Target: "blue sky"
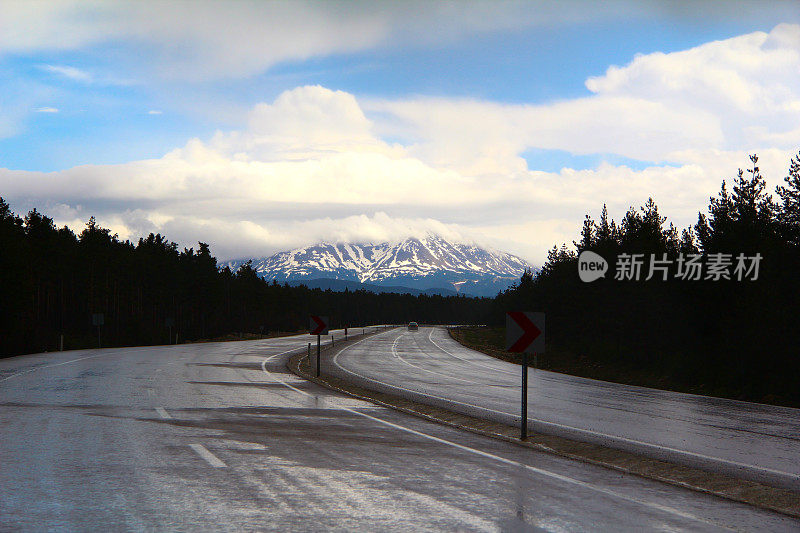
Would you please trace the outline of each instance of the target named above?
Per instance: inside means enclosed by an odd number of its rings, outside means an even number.
[[[67,2],[34,5],[6,1],[0,9],[0,147],[0,192],[18,211],[37,206],[72,226],[92,214],[125,237],[155,230],[181,242],[218,239],[221,256],[262,255],[312,239],[380,239],[435,227],[463,240],[486,242],[539,262],[554,240],[571,240],[584,212],[597,212],[605,201],[618,211],[662,193],[677,222],[687,222],[750,151],[759,150],[776,170],[800,144],[793,122],[798,111],[797,62],[800,10],[795,2],[753,3],[612,2],[602,7],[585,2],[429,3],[235,3],[91,4]],[[316,184],[340,183],[353,194],[322,205],[302,192],[262,198],[274,213],[309,212],[305,219],[271,216],[237,196],[198,221],[187,215],[230,176],[275,191],[274,179],[302,183],[311,197]],[[464,193],[420,201],[357,192],[364,169],[389,188],[408,171],[445,190],[456,186]],[[132,195],[116,176],[149,184],[146,160],[153,160],[174,189]],[[669,205],[683,178],[692,190]],[[527,215],[520,198],[537,207],[535,215]],[[464,211],[478,214],[473,224],[465,224]],[[248,237],[229,240],[222,229]],[[578,179],[585,195],[572,194]],[[325,171],[298,166],[301,160]]]

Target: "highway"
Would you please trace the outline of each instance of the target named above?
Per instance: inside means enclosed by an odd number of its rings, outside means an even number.
[[[598,530],[712,531],[741,530],[798,531],[800,521],[738,503],[563,458],[443,426],[329,391],[290,374],[284,365],[291,354],[306,350],[309,335],[264,340],[78,351],[29,355],[0,360],[0,531],[100,530],[105,531],[197,530],[210,531],[565,531]],[[373,359],[386,359],[396,338],[425,346],[428,330],[413,336],[394,330],[361,341],[342,353],[342,364],[365,357],[364,348],[386,346]]]
[[[531,369],[529,373],[528,429],[614,447],[661,459],[800,491],[800,410],[623,385]],[[521,367],[466,348],[451,338],[444,328],[420,328],[417,332],[399,328],[368,339],[337,354],[325,367],[326,371],[369,388],[392,393],[470,415],[519,425]]]

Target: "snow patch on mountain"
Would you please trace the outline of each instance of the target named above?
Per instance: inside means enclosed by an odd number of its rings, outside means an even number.
[[[420,289],[440,287],[472,294],[492,295],[517,281],[526,269],[533,269],[532,265],[511,254],[471,244],[452,243],[435,234],[429,234],[421,238],[411,237],[397,243],[321,243],[275,254],[269,257],[253,260],[251,266],[263,278],[280,282],[322,278],[354,281],[379,285],[399,285]],[[246,261],[232,261],[226,264],[234,271]]]

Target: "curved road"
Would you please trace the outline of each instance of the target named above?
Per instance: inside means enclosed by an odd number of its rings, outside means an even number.
[[[442,426],[328,391],[286,372],[285,363],[290,354],[304,351],[311,337],[301,336],[254,341],[80,351],[32,355],[0,360],[0,531],[86,530],[123,531],[165,530],[508,531],[650,530],[689,531],[754,530],[797,531],[800,521],[732,502],[538,452]]]
[[[529,373],[528,422],[529,429],[625,449],[657,458],[712,470],[800,491],[800,410],[623,385],[532,369]],[[417,332],[398,328],[368,339],[337,354],[324,368],[340,377],[356,381],[367,387],[397,394],[449,409],[510,424],[519,424],[521,367],[466,348],[451,338],[444,328],[421,328]]]

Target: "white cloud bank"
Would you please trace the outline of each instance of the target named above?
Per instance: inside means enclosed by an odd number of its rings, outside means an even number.
[[[37,207],[77,227],[92,214],[125,238],[158,231],[179,242],[209,241],[220,258],[261,255],[321,240],[380,241],[433,230],[459,240],[478,240],[540,263],[553,243],[575,239],[584,212],[597,213],[604,202],[618,219],[630,204],[639,205],[652,195],[664,213],[680,226],[691,224],[724,178],[732,177],[753,151],[761,155],[761,167],[774,185],[785,175],[789,157],[800,149],[800,25],[780,25],[769,33],[758,32],[676,53],[639,56],[625,67],[612,67],[603,75],[586,81],[593,96],[543,105],[509,105],[483,101],[422,98],[400,101],[360,101],[354,95],[317,86],[298,87],[252,109],[246,130],[218,133],[208,140],[194,139],[161,158],[110,166],[84,166],[53,173],[0,170],[0,192],[16,207]],[[528,167],[521,154],[530,148],[562,150],[576,154],[607,153],[645,161],[669,161],[671,165],[653,165],[640,170],[603,163],[592,169],[543,172]],[[406,144],[386,142],[386,138],[412,139]]]
[[[386,133],[418,139],[411,152],[436,164],[458,168],[467,173],[505,173],[525,170],[526,164],[519,156],[526,148],[557,149],[577,154],[607,153],[645,161],[686,162],[688,152],[716,150],[743,151],[766,148],[797,149],[800,130],[800,25],[781,24],[768,33],[758,32],[670,54],[657,53],[637,56],[628,66],[609,68],[605,75],[588,79],[586,84],[594,96],[542,105],[504,105],[482,101],[421,98],[407,101],[375,101],[367,104],[369,110],[391,114],[400,120],[387,125]]]

